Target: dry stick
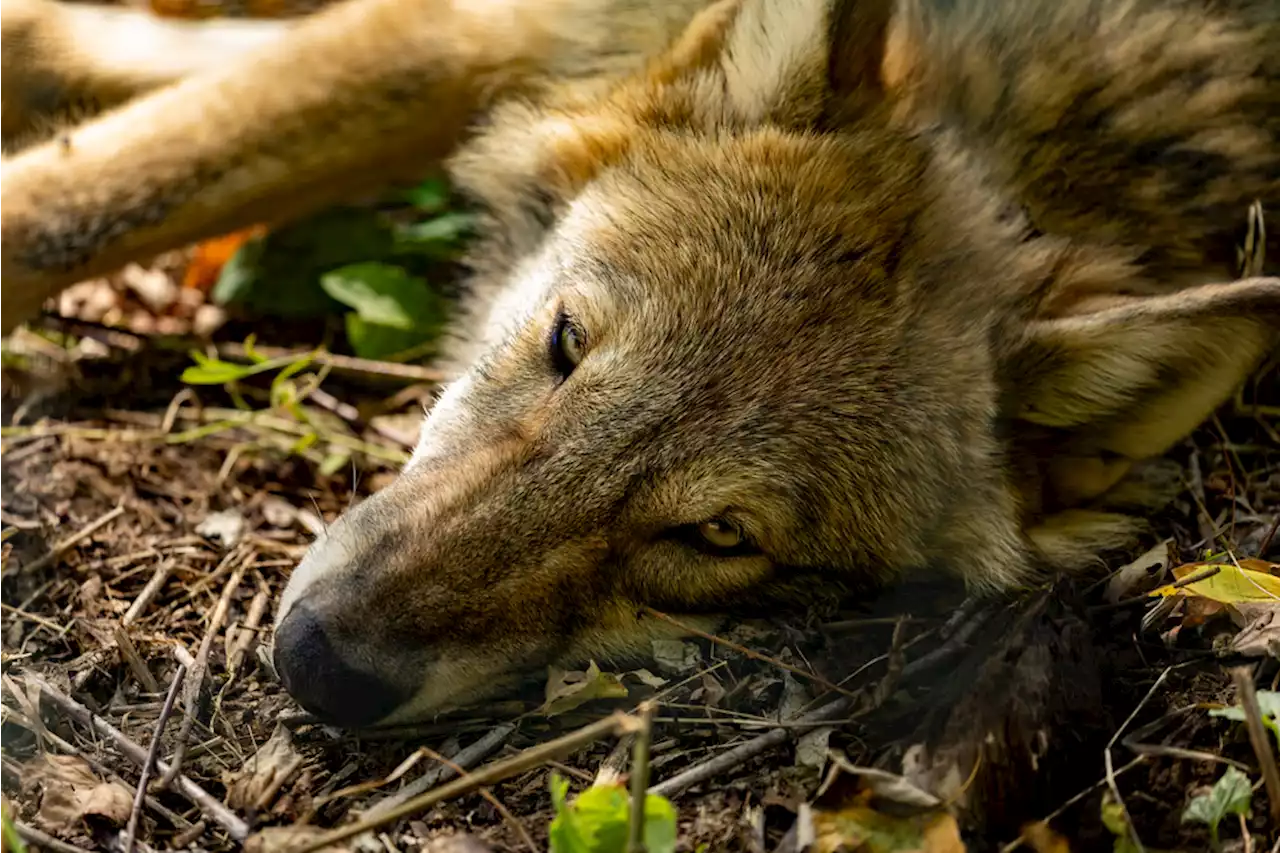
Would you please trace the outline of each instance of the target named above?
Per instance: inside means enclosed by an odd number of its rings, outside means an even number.
[[[1171,589],[1179,589],[1215,576],[1221,572],[1223,568],[1221,565],[1211,565],[1196,571],[1181,579],[1161,587]],[[1091,613],[1100,612],[1123,608],[1134,604],[1154,601],[1155,597],[1149,592],[1112,603],[1103,604],[1088,608]]]
[[[538,853],[538,846],[525,827],[493,793],[488,787],[482,787],[477,792],[497,810],[501,816],[517,833],[528,848],[534,853]],[[461,777],[468,777],[469,773],[444,756],[424,746],[423,752],[429,757],[451,768]]]
[[[1280,513],[1277,513],[1262,540],[1258,548],[1257,553],[1259,557],[1264,557],[1276,534],[1278,529],[1280,529]]]
[[[166,582],[175,565],[175,561],[171,558],[163,561],[156,567],[155,572],[132,603],[121,620],[121,626],[127,627],[138,619]]]
[[[1108,784],[1104,778],[1077,793],[1048,815],[1033,824],[1027,824],[1031,826],[1037,824],[1048,824],[1081,800]],[[1028,841],[1025,828],[1022,834],[1012,841],[1000,848],[999,853],[1012,853]],[[1117,777],[1146,762],[1147,756],[1139,755],[1127,764],[1117,769],[1114,775]]]
[[[239,564],[225,586],[215,608],[195,658],[183,691],[184,715],[171,763],[158,783],[160,788],[168,787],[180,771],[186,753],[188,740],[194,726],[200,690],[206,674],[208,660],[213,640],[226,616],[232,595],[241,583],[249,561],[249,556],[244,550],[236,550],[227,559],[237,559]]]
[[[779,727],[706,761],[688,768],[680,773],[650,788],[650,793],[670,797],[735,767],[787,741],[791,737],[792,727]],[[983,615],[968,612],[968,605],[961,607],[968,620],[962,624],[947,622],[955,632],[939,647],[903,667],[899,676],[900,682],[915,676],[955,653],[987,621]],[[798,718],[788,721],[790,726],[803,726],[835,720],[850,713],[863,694],[856,693],[851,696],[842,697]]]
[[[630,812],[626,853],[646,853],[647,847],[644,840],[645,812],[649,774],[649,751],[651,742],[652,724],[657,705],[652,701],[645,701],[639,707],[640,730],[636,735],[633,748],[630,784]]]
[[[1145,848],[1138,835],[1130,814],[1118,787],[1112,753],[1113,748],[1130,725],[1172,671],[1173,667],[1166,667],[1147,692],[1108,742],[1104,750],[1105,779],[1108,789],[1122,810],[1129,836],[1140,853],[1145,853]]]
[[[88,763],[91,769],[108,781],[117,782],[126,787],[128,783],[117,773],[93,756],[84,754],[74,746],[57,735],[45,729],[37,735],[65,754],[80,757]],[[180,830],[189,829],[193,824],[148,794],[144,797],[146,804]],[[10,712],[17,723],[32,732],[36,732],[37,728],[24,713],[10,709]]]
[[[114,637],[118,647],[127,664],[146,692],[154,694],[160,692],[160,686],[142,658],[132,640],[125,629],[118,625],[114,632]]]
[[[610,716],[556,739],[525,750],[510,758],[490,763],[478,769],[467,777],[459,778],[426,792],[376,816],[370,815],[355,823],[326,832],[306,841],[288,853],[311,853],[418,813],[439,803],[472,792],[477,788],[495,784],[539,766],[546,760],[561,757],[607,736],[617,736],[635,731],[638,725],[635,719],[619,711]]]
[[[86,849],[57,839],[35,828],[18,821],[13,821],[14,829],[23,840],[45,850],[55,853],[90,853]]]
[[[792,736],[789,728],[775,728],[705,762],[697,764],[649,789],[649,793],[671,797],[691,787],[739,765],[785,742]],[[852,697],[842,697],[792,722],[804,724],[829,721],[845,716],[853,706],[856,699]]]
[[[453,772],[449,765],[441,765],[428,771],[395,794],[371,807],[366,813],[368,818],[374,818],[393,811],[412,799],[429,790],[449,777]],[[449,764],[463,769],[467,769],[486,758],[502,746],[517,729],[513,723],[502,723],[471,745],[461,750],[449,760]]]
[[[136,833],[153,768],[157,760],[162,736],[173,710],[175,702],[186,672],[186,666],[179,665],[168,691],[154,729],[146,758],[141,769],[138,783],[124,840],[124,853],[132,853],[135,843]]]
[[[1270,805],[1270,814],[1272,822],[1280,822],[1280,767],[1268,740],[1268,735],[1264,727],[1261,710],[1258,701],[1251,667],[1243,666],[1230,669],[1230,674],[1236,686],[1240,703],[1244,713],[1249,738],[1259,762]]]
[[[44,695],[73,719],[90,728],[96,733],[112,741],[125,756],[140,766],[147,760],[147,751],[131,740],[111,724],[68,696],[53,687],[41,677],[33,673],[26,673],[25,678],[38,686]],[[249,826],[226,808],[223,804],[189,778],[180,774],[174,779],[174,789],[200,808],[205,815],[223,827],[234,841],[242,842],[249,836]],[[157,758],[155,766],[163,772],[168,769],[167,763]]]
[[[642,606],[642,611],[648,615],[666,622],[687,633],[733,650],[750,658],[761,661],[818,684],[827,690],[847,696],[856,696],[855,692],[846,689],[812,672],[796,667],[733,642],[698,629],[648,606]]]
[[[269,603],[270,591],[264,588],[259,590],[251,601],[244,621],[237,630],[228,658],[227,666],[228,672],[227,685],[231,684],[237,676],[250,646],[257,636],[257,631]]]
[[[47,554],[20,568],[21,573],[33,573],[46,568],[77,544],[90,536],[106,525],[120,516],[125,510],[124,505],[120,505],[96,519],[75,533],[55,544]]]

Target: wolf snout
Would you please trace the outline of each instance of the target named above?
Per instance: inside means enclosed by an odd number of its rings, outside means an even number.
[[[285,689],[304,709],[329,722],[344,727],[369,726],[383,719],[411,698],[414,689],[397,683],[385,674],[395,669],[391,662],[385,660],[379,668],[376,664],[377,655],[370,650],[342,649],[351,642],[335,643],[335,631],[323,617],[304,603],[300,602],[291,608],[277,628],[275,636],[274,663]]]

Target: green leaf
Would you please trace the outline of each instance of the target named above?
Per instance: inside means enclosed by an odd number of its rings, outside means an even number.
[[[391,356],[417,346],[433,338],[433,333],[416,329],[405,330],[368,323],[354,312],[345,315],[346,334],[353,350],[359,357],[376,360],[386,359]]]
[[[457,249],[462,240],[470,234],[473,228],[475,219],[472,215],[458,212],[451,212],[442,214],[427,220],[400,227],[395,233],[397,252],[408,252],[423,251],[430,255],[450,255]]]
[[[403,200],[426,213],[441,211],[447,206],[450,200],[449,188],[444,180],[431,178],[402,193]]]
[[[412,277],[402,268],[378,262],[365,262],[341,267],[321,276],[321,286],[331,297],[355,310],[366,323],[407,330],[431,325],[440,318],[440,306],[432,291],[422,282]]]
[[[1101,818],[1103,825],[1114,835],[1112,853],[1139,853],[1139,847],[1135,844],[1124,807],[1114,799],[1109,791],[1104,793],[1101,807]]]
[[[1276,740],[1278,749],[1280,746],[1280,691],[1259,690],[1256,694],[1264,726],[1269,729]],[[1213,717],[1219,717],[1242,722],[1247,720],[1242,706],[1234,706],[1226,708],[1210,710],[1209,714]]]
[[[317,317],[333,312],[339,305],[320,287],[320,277],[327,271],[355,262],[390,259],[395,243],[391,226],[374,211],[357,208],[336,208],[269,232],[264,236],[246,242],[224,266],[210,297],[218,305],[236,305],[255,313],[288,318]]]
[[[1228,815],[1248,815],[1252,792],[1250,781],[1247,775],[1233,766],[1229,766],[1223,775],[1212,787],[1208,793],[1193,798],[1186,807],[1182,816],[1182,823],[1198,822],[1208,825],[1212,835],[1216,840],[1219,823]]]
[[[248,376],[253,372],[251,368],[245,366],[213,359],[205,359],[203,363],[185,369],[181,375],[181,379],[184,383],[194,385],[221,385],[240,380]]]
[[[651,794],[646,797],[644,839],[648,853],[671,853],[675,850],[677,834],[677,815],[674,807],[669,800],[658,795]]]
[[[568,781],[552,773],[551,792],[556,814],[549,831],[551,853],[622,853],[626,845],[629,817],[629,799],[626,789],[620,785],[593,786],[579,795],[572,805],[567,804]],[[647,795],[645,802],[645,821],[643,836],[648,853],[673,853],[676,842],[676,812],[669,800],[657,795]]]
[[[4,815],[1,821],[4,841],[4,845],[5,849],[14,853],[25,853],[28,849],[23,838],[19,835],[10,818],[9,815]]]
[[[345,467],[350,462],[351,456],[349,452],[342,450],[337,450],[330,453],[324,457],[319,468],[320,473],[324,476],[332,476]]]

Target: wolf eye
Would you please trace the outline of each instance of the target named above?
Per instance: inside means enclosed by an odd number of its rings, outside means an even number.
[[[698,524],[698,532],[708,545],[720,550],[728,550],[736,548],[741,545],[745,538],[740,527],[733,523],[724,519],[715,519]]]
[[[570,375],[586,354],[587,339],[585,333],[577,323],[562,311],[556,318],[549,344],[551,363],[564,379]]]
[[[747,536],[739,524],[724,518],[715,518],[701,523],[685,525],[673,529],[668,533],[669,537],[706,554],[723,557],[742,556],[754,553],[760,550]]]

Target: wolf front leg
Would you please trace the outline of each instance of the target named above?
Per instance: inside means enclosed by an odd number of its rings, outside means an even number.
[[[224,20],[195,22],[166,19],[139,10],[43,0],[5,0],[0,7],[0,65],[3,69],[0,87],[3,109],[0,131],[6,152],[37,142],[57,128],[89,117],[151,90],[193,75],[220,69],[245,54],[274,43],[291,28],[292,22],[265,20]]]
[[[396,180],[423,174],[456,147],[474,117],[495,99],[533,89],[545,81],[624,70],[659,49],[679,33],[703,0],[661,0],[649,6],[624,0],[351,0],[299,23],[273,45],[234,60],[224,70],[199,74],[165,87],[5,161],[0,176],[0,331],[7,331],[35,314],[44,301],[67,285],[182,245],[257,222],[278,223]]]

